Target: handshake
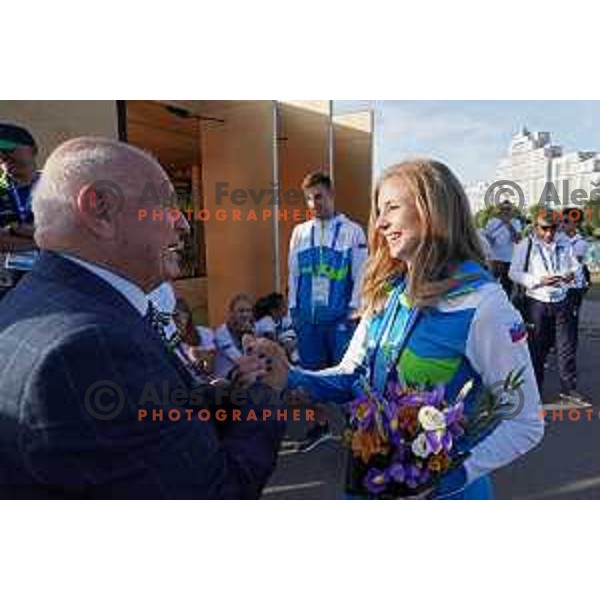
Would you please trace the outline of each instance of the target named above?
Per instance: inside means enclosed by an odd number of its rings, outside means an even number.
[[[246,388],[257,382],[263,383],[276,390],[281,391],[287,387],[289,364],[285,350],[277,343],[266,338],[258,338],[246,333],[242,338],[243,356],[238,359],[237,364],[232,374],[232,380],[235,386]]]

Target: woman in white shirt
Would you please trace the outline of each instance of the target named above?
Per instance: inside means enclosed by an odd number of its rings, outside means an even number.
[[[237,360],[243,356],[242,338],[244,334],[254,334],[253,301],[249,295],[242,293],[233,297],[229,304],[229,309],[227,321],[216,329],[214,338],[217,351],[215,359],[215,376],[220,377],[227,377],[228,373],[237,365]]]

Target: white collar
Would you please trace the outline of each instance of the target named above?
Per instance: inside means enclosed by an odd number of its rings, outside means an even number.
[[[176,299],[174,290],[170,282],[165,281],[155,288],[147,295],[147,299],[151,301],[157,308],[160,312],[169,313],[175,313]]]
[[[60,253],[61,256],[79,265],[103,280],[114,288],[123,295],[138,312],[143,316],[146,314],[148,306],[148,300],[141,288],[129,280],[99,265],[73,256],[65,253]]]

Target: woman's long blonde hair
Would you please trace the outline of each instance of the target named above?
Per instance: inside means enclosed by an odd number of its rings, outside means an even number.
[[[363,299],[361,312],[368,315],[378,312],[382,309],[387,298],[389,282],[396,275],[407,274],[407,297],[416,306],[433,306],[453,285],[449,267],[469,259],[485,266],[485,259],[471,214],[467,197],[458,179],[445,164],[432,160],[418,159],[395,164],[384,171],[373,190],[369,229],[369,258],[366,265],[363,283]],[[423,230],[423,234],[410,267],[403,261],[391,257],[387,242],[375,225],[379,215],[378,200],[382,184],[392,178],[397,178],[407,187],[410,195],[414,199]]]

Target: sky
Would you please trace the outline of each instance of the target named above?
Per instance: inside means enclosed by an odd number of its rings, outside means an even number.
[[[600,101],[359,101],[334,101],[334,113],[343,113],[373,108],[375,117],[374,154],[374,170],[377,175],[385,166],[409,157],[420,156],[435,158],[448,164],[465,184],[480,180],[493,180],[495,167],[499,159],[507,155],[511,137],[525,125],[530,131],[550,131],[553,144],[563,146],[563,151],[587,150],[600,151]]]

